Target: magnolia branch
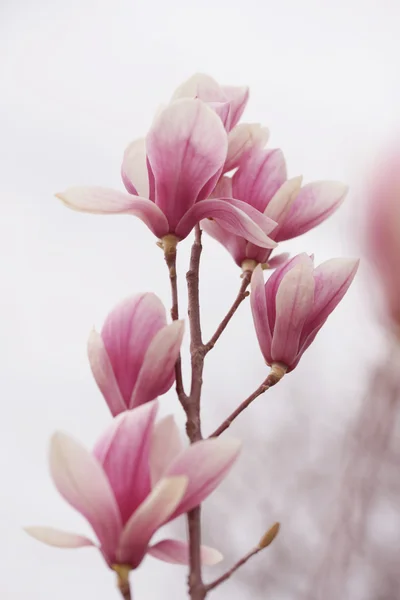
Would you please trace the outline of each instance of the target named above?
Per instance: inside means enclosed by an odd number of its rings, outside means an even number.
[[[202,439],[200,413],[200,406],[202,382],[202,376],[205,356],[201,330],[199,292],[199,271],[202,248],[201,241],[201,228],[197,225],[195,229],[195,239],[192,246],[189,270],[186,275],[188,291],[188,311],[190,331],[191,372],[192,370],[190,395],[187,399],[186,410],[187,421],[186,428],[191,444]],[[190,570],[189,575],[189,589],[191,600],[204,600],[206,593],[202,579],[201,562],[201,509],[199,505],[188,513],[189,555]]]
[[[282,378],[287,370],[285,365],[278,363],[273,363],[269,375],[261,385],[246,399],[235,409],[211,435],[210,437],[217,437],[230,427],[231,424],[256,398],[278,383]]]
[[[249,294],[250,292],[246,291],[251,279],[252,271],[248,270],[243,272],[242,281],[237,297],[226,315],[211,338],[208,343],[206,343],[204,348],[206,354],[213,348],[233,316],[240,305]]]
[[[195,233],[195,239],[192,246],[189,270],[186,275],[188,291],[188,310],[190,333],[191,371],[192,369],[191,386],[189,400],[189,406],[191,410],[190,418],[195,420],[191,425],[194,429],[187,432],[191,442],[202,439],[200,427],[200,402],[205,352],[202,337],[200,318],[199,283],[199,273],[201,253],[202,252],[201,237],[202,232],[199,226],[196,226]]]
[[[249,552],[236,563],[226,572],[215,580],[205,586],[206,593],[214,589],[227,580],[241,567],[245,564],[254,556],[271,544],[277,535],[279,531],[280,527],[280,523],[275,523],[266,533],[260,541],[258,545]]]
[[[171,290],[171,298],[172,302],[171,309],[171,316],[172,320],[179,320],[179,305],[177,283],[177,278],[176,263],[178,238],[173,235],[166,235],[159,244],[164,250],[165,261],[168,267]],[[186,394],[184,390],[183,381],[181,359],[180,352],[175,365],[176,390],[178,398],[185,410],[187,398]]]

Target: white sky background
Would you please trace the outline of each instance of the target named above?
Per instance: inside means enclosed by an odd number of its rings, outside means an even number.
[[[1,0],[0,7],[0,266],[1,443],[0,596],[8,600],[68,600],[73,597],[109,600],[117,597],[113,579],[94,550],[62,551],[41,546],[20,532],[22,524],[47,524],[88,533],[88,526],[60,498],[49,480],[46,459],[48,439],[55,429],[62,428],[90,445],[109,420],[107,409],[91,377],[86,358],[86,338],[94,323],[99,328],[105,315],[122,296],[153,289],[166,303],[170,302],[166,268],[151,233],[139,221],[129,217],[96,217],[67,211],[52,195],[73,184],[92,184],[123,188],[119,175],[122,153],[129,141],[146,133],[158,104],[167,101],[177,85],[196,71],[207,72],[223,83],[251,85],[251,99],[244,119],[266,123],[272,133],[269,145],[283,147],[291,176],[303,173],[306,180],[337,179],[351,183],[355,190],[340,213],[315,231],[286,245],[292,251],[315,251],[317,263],[332,256],[358,253],[354,205],[365,165],[380,142],[398,128],[400,115],[399,36],[400,5],[397,0],[245,0],[169,0]],[[347,416],[356,404],[366,371],[374,362],[381,339],[366,305],[370,292],[364,287],[369,275],[364,272],[291,377],[252,407],[234,429],[236,435],[268,437],[290,421],[310,421],[310,444],[305,458],[293,451],[293,470],[312,462],[314,449],[323,438],[339,436]],[[265,371],[252,329],[248,307],[243,308],[207,362],[204,406],[206,434],[265,378]],[[203,257],[202,292],[206,338],[211,333],[234,297],[239,283],[238,270],[224,249],[207,238]],[[259,538],[266,526],[278,518],[298,529],[292,518],[297,495],[291,487],[289,504],[260,517],[255,504],[221,525],[221,548],[239,557]],[[185,570],[148,559],[133,577],[135,600],[184,597]],[[254,472],[252,498],[279,487],[280,448],[275,447],[275,471],[268,461],[264,471]],[[251,459],[244,448],[243,458],[217,498],[237,494]],[[227,528],[233,530],[234,549],[225,548]],[[290,440],[286,442],[285,468],[290,471]],[[163,402],[165,412],[175,405],[172,393]],[[226,597],[234,597],[234,582],[225,588]],[[268,557],[258,563],[259,570],[268,568]],[[188,256],[181,256],[182,276]],[[214,597],[224,597],[223,587]]]

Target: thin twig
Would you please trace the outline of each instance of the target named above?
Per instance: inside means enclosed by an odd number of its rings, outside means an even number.
[[[129,584],[128,582],[127,587],[119,587],[119,589],[121,593],[122,598],[125,600],[131,600],[131,593]]]
[[[278,383],[285,373],[286,371],[286,367],[279,363],[275,363],[271,366],[271,370],[268,376],[262,384],[246,399],[237,407],[209,437],[217,437],[230,427],[232,423],[255,399],[269,389]]]
[[[176,267],[177,247],[178,239],[172,235],[168,235],[163,238],[161,243],[164,253],[165,261],[168,267],[169,273],[171,292],[171,298],[172,302],[171,309],[171,316],[172,320],[179,320],[179,305],[177,283],[177,274]],[[178,398],[185,410],[187,396],[184,390],[182,371],[181,357],[180,352],[175,365],[175,379],[176,391]]]
[[[242,566],[251,558],[260,552],[262,548],[256,547],[239,560],[234,566],[221,576],[211,583],[206,585],[206,591],[208,592],[215,588],[228,579]]]
[[[129,565],[117,564],[111,568],[117,573],[117,586],[120,592],[123,599],[126,600],[131,600],[131,593],[129,579],[129,575],[131,568]]]
[[[234,302],[226,315],[211,338],[208,343],[205,344],[205,352],[206,354],[213,348],[233,316],[240,305],[249,294],[250,293],[246,291],[251,279],[252,271],[248,270],[243,272],[242,278],[242,282],[237,296]]]
[[[224,574],[212,582],[208,584],[206,584],[205,588],[207,593],[218,586],[229,578],[242,566],[251,558],[257,554],[262,550],[268,547],[274,540],[278,534],[280,529],[280,523],[276,522],[263,536],[257,546],[254,548],[237,562],[235,565]]]

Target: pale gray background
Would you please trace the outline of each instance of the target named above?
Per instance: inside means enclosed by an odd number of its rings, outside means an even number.
[[[6,600],[92,598],[103,600],[117,598],[113,579],[94,550],[60,551],[39,545],[20,530],[23,524],[48,524],[88,534],[89,526],[60,499],[49,480],[46,461],[48,438],[55,429],[62,428],[90,445],[109,420],[107,409],[91,377],[86,358],[86,338],[93,324],[99,327],[108,310],[124,295],[152,289],[168,302],[167,276],[160,251],[146,226],[131,217],[94,217],[68,211],[52,195],[75,183],[122,187],[119,176],[122,152],[130,140],[145,133],[159,104],[168,100],[177,84],[198,70],[209,73],[223,83],[251,85],[251,98],[245,118],[265,123],[272,130],[270,145],[283,147],[291,176],[303,173],[306,180],[338,179],[354,185],[346,206],[326,224],[310,234],[286,245],[291,251],[315,251],[317,263],[334,255],[359,254],[355,205],[365,168],[377,146],[398,127],[400,114],[399,35],[400,6],[397,0],[201,0],[0,0],[0,251],[1,450],[0,595]],[[363,387],[365,375],[378,355],[383,341],[367,310],[369,273],[363,273],[293,375],[253,406],[232,431],[250,440],[236,469],[215,497],[219,518],[212,518],[212,499],[205,510],[213,525],[212,539],[232,560],[241,556],[276,518],[284,523],[281,539],[253,564],[254,572],[268,572],[273,554],[295,539],[301,555],[302,538],[314,535],[304,500],[308,486],[300,492],[295,474],[307,474],[327,443],[340,449],[340,435]],[[252,328],[247,305],[207,361],[204,406],[206,433],[263,380],[265,371]],[[239,282],[237,269],[224,249],[207,239],[201,280],[205,331],[209,335],[235,295]],[[136,599],[183,598],[185,570],[148,559],[133,579]],[[249,597],[236,579],[214,597]],[[293,592],[283,592],[291,572],[276,587],[274,598],[293,598]],[[172,392],[163,401],[165,412],[176,407]],[[269,575],[279,580],[279,561]],[[181,256],[182,271],[188,257]]]

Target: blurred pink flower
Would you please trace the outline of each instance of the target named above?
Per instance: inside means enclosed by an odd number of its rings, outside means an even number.
[[[312,182],[301,188],[302,178],[298,177],[287,180],[286,164],[282,151],[278,149],[268,150],[256,147],[240,164],[239,168],[232,178],[226,176],[221,179],[213,194],[237,198],[278,223],[269,236],[279,242],[301,235],[322,222],[336,210],[345,198],[348,188],[339,182],[327,181]],[[217,221],[203,220],[202,225],[204,230],[226,247],[238,265],[242,266],[243,260],[250,259],[262,264],[267,263],[272,250],[252,243],[242,237],[234,234],[221,227]]]
[[[372,178],[367,209],[366,245],[368,255],[376,269],[376,273],[380,279],[383,290],[388,313],[393,323],[399,328],[400,324],[400,189],[400,147],[388,155],[384,163],[379,165]]]
[[[223,480],[238,456],[240,445],[236,440],[218,439],[200,441],[187,448],[182,448],[178,431],[172,417],[166,417],[155,426],[155,419],[158,406],[157,400],[123,413],[114,419],[91,453],[72,438],[62,433],[56,433],[52,439],[50,449],[50,472],[56,487],[65,500],[88,520],[98,539],[101,552],[109,566],[126,565],[136,569],[147,553],[167,562],[188,563],[188,550],[186,542],[165,539],[150,546],[151,537],[160,527],[201,503]],[[71,548],[95,545],[89,538],[45,527],[30,527],[25,530],[36,539],[52,546]],[[221,555],[211,548],[203,547],[203,561],[212,565],[221,559]]]
[[[158,114],[145,139],[136,140],[125,151],[122,168],[122,177],[128,193],[100,187],[73,187],[57,195],[69,208],[85,212],[104,214],[131,214],[141,219],[159,239],[171,233],[180,240],[186,238],[196,224],[203,218],[214,218],[226,229],[264,247],[270,248],[277,245],[266,236],[275,224],[267,217],[249,210],[248,203],[209,197],[221,175],[227,157],[228,139],[221,121],[212,108],[199,99],[183,98],[171,103]]]
[[[224,173],[236,168],[252,148],[263,148],[267,143],[269,136],[269,130],[258,123],[245,123],[237,124],[244,111],[249,98],[249,88],[244,86],[221,86],[210,76],[198,73],[184,82],[173,94],[172,101],[182,97],[198,98],[207,103],[220,117],[228,134],[228,148],[227,155],[223,169]]]
[[[184,331],[184,321],[176,321],[167,325],[165,309],[160,299],[154,293],[143,293],[127,299],[117,305],[107,317],[100,335],[93,329],[88,342],[88,355],[91,368],[97,384],[114,416],[126,410],[155,399],[169,390],[175,379],[174,367],[179,354]]]
[[[331,313],[346,293],[358,269],[359,260],[335,258],[327,261],[314,269],[313,260],[306,254],[300,254],[275,271],[265,283],[260,265],[254,270],[251,282],[251,306],[256,332],[261,350],[267,364],[280,363],[285,364],[289,371],[296,367],[304,351],[308,348]]]

